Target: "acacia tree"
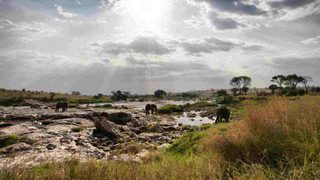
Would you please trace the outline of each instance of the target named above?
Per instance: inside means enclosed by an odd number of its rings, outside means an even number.
[[[278,89],[278,86],[274,84],[273,84],[268,87],[272,92],[272,94],[274,94],[276,89]]]
[[[283,75],[276,75],[278,76],[273,76],[271,82],[273,82],[277,84],[280,89],[282,89],[282,85],[285,83],[286,79],[287,78]]]
[[[241,88],[244,93],[247,94],[248,90],[249,90],[249,86],[251,86],[251,78],[247,76],[240,76],[239,79],[240,77],[240,81],[242,86]]]
[[[293,74],[286,76],[285,80],[285,84],[288,86],[292,89],[296,89],[297,85],[303,81],[304,77],[296,75],[297,74]]]
[[[230,85],[234,87],[235,88],[236,88],[240,91],[239,94],[242,94],[242,92],[245,92],[245,95],[249,89],[249,87],[251,84],[251,78],[247,76],[240,76],[238,77],[233,77],[230,82]]]
[[[303,84],[305,88],[305,92],[308,94],[308,88],[307,84],[310,82],[312,82],[312,78],[309,76],[304,76],[301,82]]]
[[[160,90],[156,90],[154,93],[155,97],[160,98],[162,98],[168,94],[163,90],[159,89]]]
[[[240,95],[241,93],[241,82],[239,77],[233,77],[230,82],[230,85],[235,88],[233,88],[234,95],[236,95],[238,90],[240,90]]]

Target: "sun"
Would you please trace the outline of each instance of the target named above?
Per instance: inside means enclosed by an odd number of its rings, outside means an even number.
[[[131,30],[141,33],[149,33],[151,32],[155,34],[160,33],[164,30],[164,25],[168,16],[168,12],[170,8],[169,0],[124,0],[122,1],[118,1],[122,3],[118,8],[123,16],[128,20],[125,21],[126,25],[130,25]]]

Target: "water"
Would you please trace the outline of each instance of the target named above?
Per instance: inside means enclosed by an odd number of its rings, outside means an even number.
[[[103,106],[109,104],[110,104],[113,106],[124,106],[130,108],[139,109],[141,110],[145,108],[146,104],[156,104],[158,108],[159,108],[165,105],[170,104],[179,105],[183,105],[188,103],[191,104],[197,102],[192,100],[187,101],[183,101],[165,100],[160,100],[158,101],[147,101],[141,102],[137,101],[129,102],[120,102],[106,103],[102,103],[90,104],[87,106],[92,107],[96,107]],[[83,105],[79,105],[85,107],[88,105],[84,104]]]
[[[200,116],[201,110],[200,112],[192,111],[191,112],[185,112],[180,116],[174,117],[176,120],[177,124],[187,125],[194,126],[200,126],[204,124],[213,124],[215,121],[215,117],[212,119],[207,118],[209,117],[202,117]],[[196,114],[196,117],[187,117],[187,115],[188,113],[192,113]]]

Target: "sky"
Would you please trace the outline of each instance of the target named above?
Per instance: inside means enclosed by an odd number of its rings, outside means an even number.
[[[232,77],[245,75],[252,78],[252,87],[265,87],[270,85],[271,76],[282,74],[295,74],[313,77],[313,85],[320,85],[320,0],[0,0],[0,87],[12,89],[25,89],[64,92],[79,91],[83,94],[109,93],[113,90],[123,90],[138,94],[151,93],[158,89],[174,92],[218,88],[230,88],[229,82]]]

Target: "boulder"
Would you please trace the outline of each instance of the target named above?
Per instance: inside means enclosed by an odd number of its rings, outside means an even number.
[[[99,117],[101,118],[96,117],[95,119],[94,117],[94,124],[97,130],[99,130],[99,132],[101,132],[113,138],[120,138],[122,136],[119,129],[118,128],[116,124],[110,121],[109,120],[108,118],[104,117]]]
[[[187,114],[188,119],[189,118],[193,118],[197,116],[197,114],[195,113],[191,113],[191,112]]]
[[[33,147],[23,142],[19,142],[21,143],[18,143],[5,147],[1,149],[0,153],[7,154],[15,153],[23,151],[31,150],[32,148]]]
[[[131,114],[123,112],[116,112],[114,113],[110,113],[109,112],[108,117],[110,121],[120,125],[124,125],[129,122],[131,122],[133,118],[132,118]]]

